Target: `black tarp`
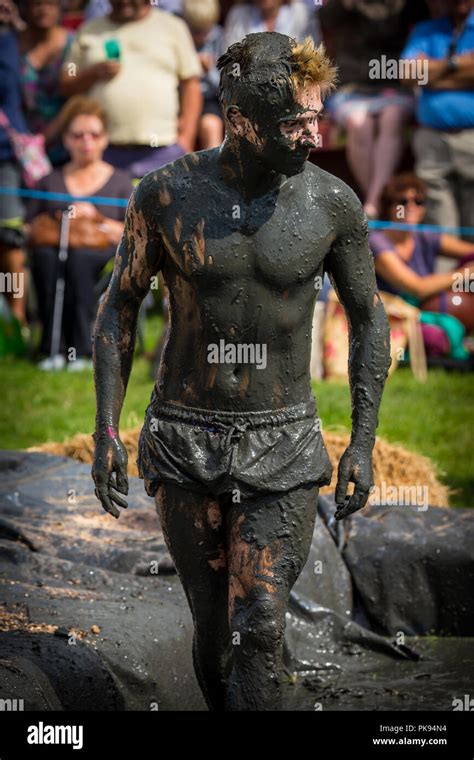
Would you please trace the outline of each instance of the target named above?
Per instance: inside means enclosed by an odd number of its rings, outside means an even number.
[[[94,497],[89,465],[45,454],[9,451],[0,453],[0,569],[3,630],[0,634],[0,699],[23,699],[25,709],[100,710],[206,710],[192,667],[192,622],[182,589],[165,546],[152,499],[145,494],[142,481],[131,477],[129,506],[117,522],[104,513]],[[333,522],[334,503],[321,495],[311,550],[307,563],[291,593],[285,640],[285,709],[290,710],[424,710],[453,710],[453,700],[473,691],[474,511],[461,509],[372,506],[342,522]]]

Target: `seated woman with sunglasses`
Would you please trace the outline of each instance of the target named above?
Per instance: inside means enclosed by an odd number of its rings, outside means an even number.
[[[125,207],[84,201],[35,199],[30,202],[27,214],[33,243],[31,267],[38,300],[38,308],[43,330],[40,353],[49,355],[51,348],[52,327],[58,266],[58,246],[46,243],[44,219],[46,212],[57,220],[63,210],[71,209],[71,219],[88,219],[90,224],[81,226],[83,231],[87,227],[87,237],[76,230],[76,238],[72,237],[72,220],[65,275],[65,288],[61,344],[61,355],[53,360],[47,358],[39,364],[44,369],[59,368],[69,360],[68,369],[75,370],[90,366],[92,353],[91,332],[96,297],[94,287],[104,266],[114,255],[124,227]],[[37,189],[55,193],[77,196],[97,196],[128,199],[133,189],[128,174],[103,161],[102,156],[107,144],[106,119],[101,104],[85,96],[75,96],[66,103],[60,115],[63,142],[71,157],[68,163],[52,172],[39,183]],[[42,225],[36,225],[36,243],[34,232],[38,216],[42,214]]]
[[[375,258],[375,266],[379,290],[399,295],[423,310],[446,313],[456,317],[468,331],[474,326],[474,293],[464,292],[453,286],[461,278],[463,283],[472,281],[474,286],[474,245],[450,234],[421,231],[387,229],[371,232],[369,238],[370,246]],[[413,173],[404,173],[393,177],[383,190],[381,219],[389,221],[414,225],[422,224],[425,213],[426,185]],[[448,272],[436,272],[437,257],[441,255],[459,260],[455,269]],[[428,339],[433,332],[423,330],[429,354],[444,353],[429,345]]]

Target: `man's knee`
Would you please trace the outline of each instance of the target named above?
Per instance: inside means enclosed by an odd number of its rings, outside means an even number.
[[[354,112],[348,116],[345,123],[345,127],[348,132],[354,132],[361,133],[364,137],[367,133],[367,128],[373,124],[371,116],[364,110],[354,111]]]
[[[260,594],[256,599],[254,595],[250,598],[243,600],[238,600],[230,621],[230,634],[235,656],[247,657],[252,654],[258,652],[272,653],[279,647],[283,640],[285,625],[285,616],[286,606],[277,603],[272,596]]]
[[[415,167],[417,175],[426,182],[446,182],[453,169],[452,157],[442,135],[437,133],[433,130],[421,128],[415,131],[412,142],[412,146],[415,157]]]

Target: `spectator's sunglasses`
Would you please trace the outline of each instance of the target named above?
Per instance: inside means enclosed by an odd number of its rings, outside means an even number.
[[[405,197],[401,197],[394,200],[393,205],[399,205],[406,206],[410,203],[414,203],[418,206],[424,206],[426,202],[424,197],[409,198]]]
[[[68,133],[71,138],[75,140],[79,140],[84,138],[85,136],[89,135],[92,139],[97,140],[101,138],[105,133],[102,131],[98,132],[90,130],[83,131],[72,131]]]

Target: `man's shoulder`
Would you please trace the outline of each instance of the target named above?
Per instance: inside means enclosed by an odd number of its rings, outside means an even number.
[[[348,184],[338,177],[310,162],[306,163],[306,174],[312,190],[319,196],[323,195],[333,201],[343,201],[352,205],[361,206],[360,202],[355,192]]]
[[[310,165],[308,177],[311,177],[311,191],[314,203],[317,206],[325,208],[327,213],[331,215],[333,220],[332,224],[336,235],[346,235],[356,231],[368,236],[368,221],[360,200],[355,192],[348,184],[338,177],[314,165]]]
[[[417,41],[427,38],[431,38],[433,34],[446,33],[450,33],[451,27],[448,17],[443,17],[438,19],[430,19],[421,21],[415,24],[411,31],[409,38],[410,42]]]
[[[146,173],[137,186],[135,193],[138,199],[154,195],[162,205],[169,205],[174,196],[174,191],[189,189],[190,184],[197,182],[202,178],[209,176],[214,168],[219,148],[213,148],[189,153],[159,168]]]
[[[184,178],[189,179],[191,175],[195,175],[196,177],[212,170],[215,164],[219,150],[218,147],[209,149],[191,152],[180,157],[156,170],[150,172],[143,178],[153,176],[156,181],[169,183],[178,181]]]
[[[165,31],[169,33],[182,30],[186,25],[184,21],[173,14],[158,8],[152,8],[146,17],[140,22],[141,28],[145,27],[151,30]],[[84,34],[89,35],[100,34],[105,32],[116,31],[120,30],[121,26],[127,26],[127,24],[122,25],[111,20],[109,16],[102,16],[87,21],[80,26],[77,31],[78,36]]]
[[[183,19],[170,12],[155,7],[148,13],[147,20],[147,24],[160,30],[160,32],[166,31],[166,33],[170,33],[182,31],[183,29],[187,29],[187,25]]]

